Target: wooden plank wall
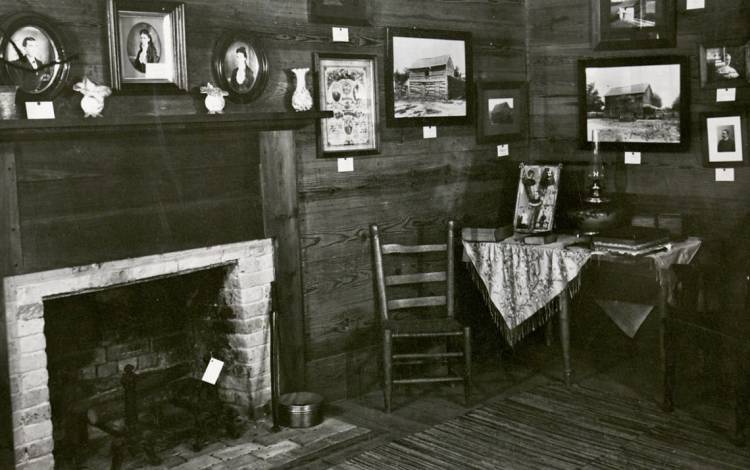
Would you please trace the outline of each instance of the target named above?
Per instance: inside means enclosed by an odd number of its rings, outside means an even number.
[[[683,153],[642,153],[642,165],[623,165],[623,153],[605,152],[604,158],[609,164],[609,190],[621,193],[626,207],[632,211],[651,213],[680,212],[686,215],[690,232],[704,237],[707,242],[703,258],[710,263],[719,264],[724,260],[731,260],[737,246],[750,241],[747,225],[750,203],[747,188],[750,183],[750,169],[737,168],[735,183],[718,183],[714,181],[714,170],[702,167],[702,142],[699,113],[723,109],[715,100],[715,90],[701,88],[699,78],[698,45],[704,42],[745,43],[750,37],[750,8],[744,0],[725,0],[708,2],[705,10],[685,11],[683,0],[678,1],[676,48],[620,51],[593,51],[591,45],[590,0],[528,0],[529,15],[528,60],[528,78],[530,83],[531,119],[530,157],[541,160],[563,160],[569,178],[567,199],[563,205],[572,203],[580,184],[581,165],[590,157],[590,152],[577,149],[578,108],[577,87],[577,60],[583,57],[639,56],[673,54],[690,56],[691,92],[691,137],[689,150]],[[750,88],[739,88],[737,105],[747,108],[750,101]]]
[[[406,239],[414,232],[424,239],[438,234],[429,228],[450,218],[475,226],[495,226],[512,211],[517,169],[510,159],[496,160],[493,145],[477,145],[473,126],[439,127],[437,140],[422,140],[421,129],[390,129],[382,127],[382,154],[354,159],[354,173],[337,173],[336,161],[315,158],[315,130],[311,127],[296,133],[304,289],[307,372],[307,388],[322,393],[329,399],[358,395],[378,382],[378,343],[373,334],[374,313],[367,228],[372,221],[381,224],[385,236]],[[121,209],[135,206],[161,218],[162,229],[171,227],[167,215],[174,202],[203,223],[180,227],[173,240],[209,238],[228,225],[230,238],[248,233],[236,220],[245,221],[256,193],[243,162],[252,145],[233,134],[199,142],[187,135],[184,142],[170,141],[146,155],[83,140],[61,147],[45,141],[26,148],[19,169],[25,270],[89,260],[96,247],[96,238],[82,240],[63,234],[49,241],[59,222],[75,228],[74,233],[119,234],[128,246],[128,227],[106,217],[112,204]],[[350,43],[332,43],[330,25],[308,23],[307,0],[186,0],[189,83],[194,88],[211,79],[210,54],[218,34],[231,29],[254,33],[265,45],[271,69],[269,84],[260,99],[248,105],[228,104],[227,112],[288,110],[294,85],[291,67],[312,66],[313,51],[377,54],[381,79],[384,68],[386,26],[471,31],[473,35],[475,78],[491,80],[525,80],[526,9],[524,0],[372,0],[372,27],[350,27]],[[105,2],[97,0],[11,0],[0,3],[0,16],[19,11],[35,11],[52,17],[68,37],[71,51],[81,58],[71,68],[71,84],[86,74],[99,83],[108,83]],[[105,113],[203,113],[202,96],[194,92],[188,96],[114,96],[108,99]],[[55,102],[58,116],[79,115],[79,96],[69,91]],[[511,143],[511,154],[521,160],[527,156],[527,142]],[[384,81],[380,80],[381,118],[384,124]],[[145,179],[131,182],[136,194],[128,188],[128,178]],[[125,246],[111,257],[128,255]],[[94,215],[82,223],[78,214]],[[196,189],[188,194],[180,191],[187,186]],[[159,174],[148,175],[149,167]]]

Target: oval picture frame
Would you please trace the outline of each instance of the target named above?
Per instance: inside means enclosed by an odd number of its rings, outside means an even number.
[[[262,45],[253,35],[237,31],[233,31],[222,34],[216,42],[212,55],[212,70],[214,78],[219,87],[228,92],[231,100],[237,102],[246,103],[258,98],[265,88],[268,80],[269,72],[268,60]],[[245,62],[244,72],[241,71],[240,60]]]
[[[70,70],[70,66],[65,40],[60,30],[45,17],[35,13],[18,13],[8,17],[1,22],[0,39],[0,56],[4,59],[0,67],[0,74],[7,83],[17,85],[19,98],[31,101],[45,101],[54,99],[66,85]],[[31,54],[37,59],[33,62],[28,58]]]

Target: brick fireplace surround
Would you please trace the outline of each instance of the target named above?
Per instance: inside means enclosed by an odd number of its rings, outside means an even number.
[[[44,300],[100,290],[218,267],[225,267],[228,273],[221,296],[232,317],[233,331],[228,336],[245,377],[241,380],[224,373],[217,384],[222,400],[251,414],[270,400],[270,335],[268,319],[270,308],[270,284],[274,278],[272,243],[270,239],[252,241],[54,270],[8,277],[4,281],[6,323],[13,420],[13,440],[16,469],[50,469],[54,467],[53,449],[54,443],[49,396],[46,345],[44,330]]]

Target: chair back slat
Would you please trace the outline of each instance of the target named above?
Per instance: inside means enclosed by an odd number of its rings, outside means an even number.
[[[442,282],[447,280],[447,273],[444,271],[440,272],[419,273],[411,274],[386,276],[385,279],[386,286],[436,282]]]
[[[420,245],[385,244],[382,247],[382,254],[386,255],[391,254],[416,254],[425,253],[446,251],[448,245],[444,244]]]
[[[449,220],[448,222],[446,242],[447,246],[446,250],[447,252],[447,273],[448,273],[446,290],[447,302],[447,314],[449,318],[454,318],[454,277],[455,273],[454,246],[454,220]]]
[[[387,306],[389,310],[394,310],[410,308],[427,307],[441,306],[446,305],[446,296],[430,296],[426,297],[421,297],[398,299],[387,301]]]

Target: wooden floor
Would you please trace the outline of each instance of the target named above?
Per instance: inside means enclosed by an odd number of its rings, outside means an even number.
[[[371,437],[354,445],[325,454],[303,464],[297,461],[294,468],[313,469],[330,468],[364,452],[463,415],[480,406],[509,397],[516,399],[525,393],[559,384],[562,367],[558,343],[546,347],[542,335],[536,334],[510,352],[505,350],[500,357],[491,347],[480,353],[475,368],[472,400],[468,407],[464,405],[462,386],[441,386],[430,389],[422,387],[409,387],[396,390],[394,394],[394,410],[390,415],[383,413],[383,400],[381,391],[374,391],[363,397],[335,402],[328,406],[327,413],[344,421],[371,429]],[[579,388],[647,401],[656,409],[660,390],[655,336],[646,328],[634,341],[614,332],[604,322],[573,343],[574,381]],[[731,406],[720,391],[713,395],[692,383],[678,388],[677,403],[678,411],[698,423],[700,429],[728,442],[733,420]],[[747,448],[728,447],[730,454],[736,450],[739,461],[747,457]],[[628,468],[624,462],[621,466],[614,462],[612,468]],[[582,458],[580,468],[586,467],[587,461]]]

